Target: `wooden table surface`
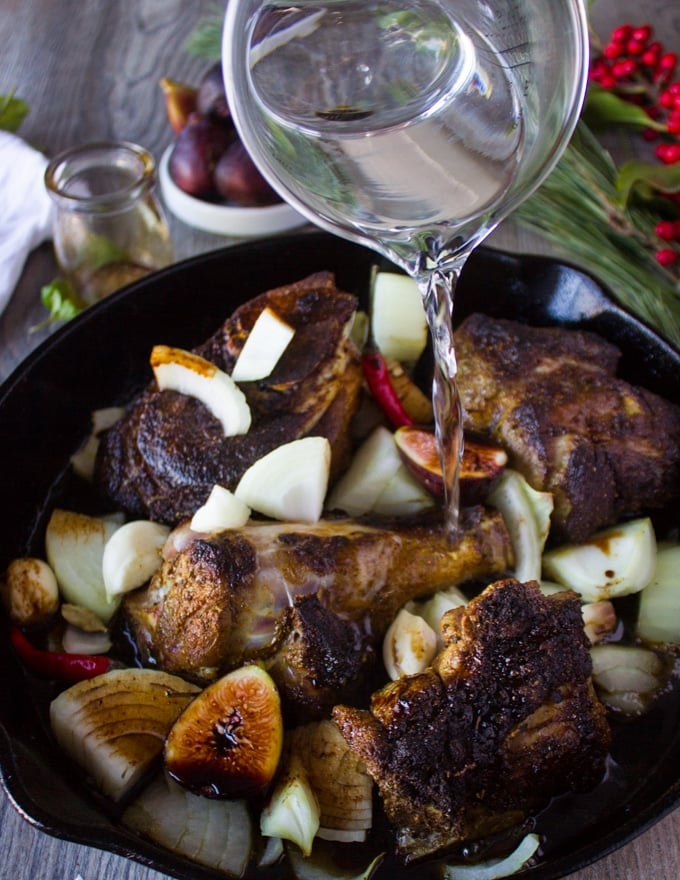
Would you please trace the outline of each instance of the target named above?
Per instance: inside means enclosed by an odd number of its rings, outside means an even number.
[[[184,42],[198,20],[215,11],[214,0],[115,0],[1,0],[0,31],[3,35],[0,53],[0,94],[13,88],[32,108],[19,133],[49,156],[71,146],[98,139],[133,140],[149,148],[158,160],[171,139],[158,83],[162,75],[196,84],[208,63],[187,53]],[[0,876],[20,880],[162,880],[162,874],[125,859],[47,836],[22,819],[0,790]],[[680,811],[676,811],[620,850],[571,875],[571,880],[676,880],[680,875]],[[51,330],[29,331],[46,317],[39,300],[39,288],[57,274],[50,243],[32,253],[11,301],[0,318],[0,381],[4,380],[16,366]],[[639,25],[649,20],[668,49],[680,51],[680,6],[676,0],[599,0],[591,18],[601,36],[625,20]],[[222,247],[228,240],[194,230],[170,218],[176,259]],[[541,244],[507,226],[494,235],[490,243],[522,250],[544,251]],[[4,509],[11,508],[11,499],[5,499]]]

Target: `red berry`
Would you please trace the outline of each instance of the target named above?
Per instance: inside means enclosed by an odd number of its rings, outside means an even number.
[[[663,248],[656,252],[655,256],[658,263],[664,267],[669,267],[675,264],[678,258],[678,255],[676,251],[670,248]]]
[[[626,44],[626,49],[629,54],[634,56],[642,54],[645,48],[645,46],[643,42],[634,39],[630,39]]]
[[[655,227],[655,232],[658,237],[665,241],[673,241],[676,237],[675,225],[673,221],[668,221],[664,220],[657,223]]]
[[[617,82],[616,78],[609,72],[602,74],[599,80],[599,83],[602,88],[606,90],[612,90],[616,87]]]
[[[649,67],[655,67],[657,62],[658,53],[647,49],[640,57],[641,62],[645,65]]]
[[[670,109],[674,106],[675,102],[675,97],[668,88],[660,93],[659,98],[659,103],[662,107],[666,109]]]
[[[658,139],[659,134],[655,129],[647,128],[642,131],[642,138],[647,142],[652,142]]]
[[[674,229],[676,238],[680,238],[680,220],[675,220],[673,226],[674,224]],[[677,197],[677,194],[673,194],[676,195]]]
[[[676,136],[680,135],[680,118],[674,118],[667,121],[666,127],[669,134]]]
[[[653,31],[651,26],[647,24],[641,26],[633,28],[631,35],[634,40],[645,43],[649,40],[652,35]]]
[[[615,78],[622,79],[632,76],[637,69],[637,63],[631,59],[623,59],[616,62],[612,67],[612,73]]]
[[[668,86],[668,90],[672,95],[676,97],[680,96],[680,82],[673,82]]]
[[[672,71],[677,64],[678,60],[677,54],[673,52],[667,52],[660,57],[658,63],[658,69],[665,71]]]
[[[603,47],[603,56],[609,60],[616,60],[624,54],[625,48],[624,44],[621,42],[612,42]]]
[[[621,42],[626,41],[630,37],[632,30],[632,26],[629,24],[624,24],[612,30],[610,38],[612,42]]]
[[[589,78],[595,82],[600,83],[603,77],[607,76],[611,76],[609,64],[603,59],[598,59],[593,63],[589,72]]]
[[[658,159],[664,164],[670,165],[680,161],[680,144],[664,142],[658,145],[655,149],[655,153]]]

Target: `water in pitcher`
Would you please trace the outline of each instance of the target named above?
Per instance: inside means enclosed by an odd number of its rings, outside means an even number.
[[[275,175],[293,192],[334,223],[378,239],[402,254],[416,250],[438,254],[459,228],[478,219],[497,204],[514,179],[521,158],[523,127],[520,91],[502,54],[483,36],[430,0],[420,0],[404,10],[402,3],[360,1],[299,6],[267,5],[253,27],[250,42],[249,68],[253,92],[263,124],[261,130]]]

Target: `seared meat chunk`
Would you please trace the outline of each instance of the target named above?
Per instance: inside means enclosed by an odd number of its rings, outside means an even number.
[[[279,629],[282,635],[276,651],[268,662],[268,671],[276,682],[289,720],[303,722],[313,718],[326,716],[339,699],[354,701],[367,698],[370,692],[369,684],[376,654],[374,644],[374,637],[365,624],[336,613],[321,602],[317,593],[296,597],[292,606],[286,609],[282,616]]]
[[[553,534],[574,541],[583,540],[599,528],[616,523],[622,516],[664,507],[680,495],[680,406],[615,377],[620,351],[593,333],[557,328],[534,328],[515,322],[473,314],[455,331],[455,342],[459,365],[459,383],[466,429],[489,437],[508,451],[510,465],[521,472],[535,489],[552,492],[555,506],[552,520]]]
[[[552,796],[572,790],[588,790],[602,777],[610,739],[603,706],[597,700],[591,681],[591,663],[578,597],[569,591],[545,597],[535,583],[524,584],[510,578],[491,585],[465,607],[446,612],[441,630],[448,643],[426,672],[397,680],[374,694],[368,711],[338,705],[332,713],[343,735],[378,785],[387,816],[396,827],[398,851],[407,862],[491,835],[517,823]]]
[[[229,374],[257,318],[266,305],[296,330],[294,336],[270,376],[261,381],[239,383],[254,414],[251,429],[244,435],[225,437],[221,425],[199,400],[151,385],[133,401],[124,417],[103,437],[97,460],[96,481],[101,493],[132,516],[145,517],[173,524],[192,515],[207,497],[215,483],[233,489],[246,469],[256,460],[279,445],[310,434],[327,436],[332,446],[332,478],[346,465],[350,451],[349,425],[358,405],[362,376],[358,353],[346,334],[357,305],[355,297],[337,290],[331,273],[318,273],[294,284],[272,290],[244,304],[196,352]]]
[[[512,551],[505,526],[499,513],[474,507],[465,511],[460,539],[453,545],[443,524],[381,526],[350,520],[322,521],[316,524],[256,523],[210,535],[196,535],[180,529],[169,541],[166,559],[147,587],[125,598],[124,612],[143,661],[188,677],[208,679],[250,660],[264,659],[288,701],[305,705],[309,711],[330,708],[355,686],[378,642],[403,603],[464,579],[498,577],[512,566]]]

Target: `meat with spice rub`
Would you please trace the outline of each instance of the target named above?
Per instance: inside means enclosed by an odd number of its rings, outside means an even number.
[[[270,375],[264,380],[238,383],[251,409],[253,423],[246,434],[225,437],[221,424],[198,399],[150,384],[129,406],[125,415],[103,436],[98,453],[95,479],[98,489],[114,506],[124,509],[130,516],[150,518],[173,525],[190,516],[202,505],[216,483],[232,490],[248,467],[275,447],[310,434],[328,437],[332,451],[332,479],[345,467],[351,450],[349,426],[358,406],[362,382],[359,354],[347,333],[357,307],[356,297],[337,289],[332,273],[322,272],[259,295],[238,308],[220,329],[194,351],[230,375],[249,333],[265,306],[294,329],[294,336]]]
[[[465,843],[489,837],[519,823],[554,796],[574,790],[590,790],[603,776],[610,735],[604,708],[598,701],[591,680],[591,661],[578,596],[568,591],[544,597],[536,584],[507,579],[492,584],[466,606],[447,612],[441,620],[445,647],[425,672],[395,680],[371,696],[370,710],[338,706],[332,713],[341,733],[377,783],[387,816],[396,829],[398,852],[407,863],[438,854]]]
[[[289,709],[307,717],[323,714],[341,700],[350,699],[363,683],[383,635],[401,606],[410,600],[471,578],[487,581],[505,574],[513,564],[512,547],[500,513],[479,507],[463,511],[459,538],[454,544],[440,519],[430,524],[397,523],[379,524],[348,519],[321,521],[315,524],[253,522],[241,528],[202,535],[180,527],[167,542],[163,564],[148,586],[126,597],[123,611],[143,661],[189,678],[207,680],[248,661],[262,661],[271,672]]]
[[[621,351],[593,332],[553,327],[532,327],[516,322],[476,314],[466,318],[454,335],[459,368],[458,383],[465,416],[465,427],[506,448],[510,466],[521,472],[535,489],[553,493],[552,536],[580,542],[598,529],[616,523],[624,516],[663,508],[680,498],[680,406],[616,377]]]

